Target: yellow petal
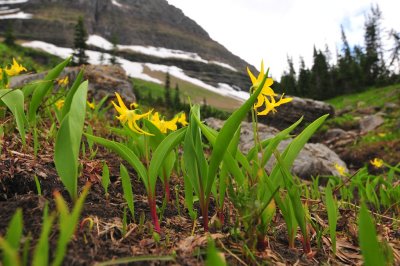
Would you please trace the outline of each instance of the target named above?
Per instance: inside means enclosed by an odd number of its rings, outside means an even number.
[[[122,109],[128,110],[128,109],[124,103],[120,95],[116,92],[115,92],[119,105]]]
[[[252,73],[248,67],[247,66],[247,71],[253,85],[255,85],[257,83],[257,79],[256,78]]]

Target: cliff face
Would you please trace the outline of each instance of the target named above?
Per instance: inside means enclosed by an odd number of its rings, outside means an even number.
[[[12,8],[18,7],[24,12],[33,15],[31,19],[19,19],[13,21],[14,32],[18,38],[41,40],[61,46],[72,47],[73,41],[74,27],[79,16],[84,17],[87,30],[89,34],[96,34],[110,40],[114,37],[118,39],[118,43],[129,45],[144,45],[174,49],[197,53],[206,60],[213,60],[229,64],[242,72],[248,64],[239,57],[234,55],[221,45],[210,38],[207,32],[199,26],[196,22],[185,16],[181,10],[171,5],[165,0],[30,0],[16,4],[11,4]],[[0,23],[0,33],[5,31],[6,23]]]

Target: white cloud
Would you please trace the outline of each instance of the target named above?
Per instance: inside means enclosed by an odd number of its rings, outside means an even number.
[[[344,24],[348,40],[350,45],[363,44],[363,28],[365,15],[374,1],[368,0],[338,0],[334,1],[308,0],[289,0],[283,1],[261,0],[204,0],[200,1],[194,0],[167,0],[172,4],[183,10],[186,15],[193,19],[207,31],[213,39],[219,42],[235,54],[240,56],[254,66],[259,67],[262,58],[271,69],[271,74],[278,78],[287,67],[286,55],[293,57],[297,69],[298,59],[302,55],[309,67],[312,61],[313,46],[323,50],[327,43],[334,57],[341,43],[340,25]],[[394,28],[399,31],[398,20],[398,12],[400,5],[400,1],[386,0],[379,0],[379,6],[383,14],[383,26],[389,29]]]

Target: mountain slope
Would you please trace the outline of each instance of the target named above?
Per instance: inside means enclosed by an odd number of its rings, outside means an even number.
[[[199,26],[196,22],[185,16],[181,10],[169,4],[164,0],[51,0],[2,0],[3,6],[9,3],[10,9],[19,8],[22,12],[33,15],[30,19],[24,19],[16,20],[13,25],[16,35],[20,38],[40,40],[60,46],[73,47],[74,27],[79,16],[83,16],[89,34],[97,34],[109,40],[116,37],[119,44],[132,45],[141,45],[162,47],[196,53],[206,60],[213,60],[225,63],[242,70],[248,65],[245,61],[234,55],[221,45],[211,39],[206,31]],[[7,23],[0,23],[0,33],[5,31]]]

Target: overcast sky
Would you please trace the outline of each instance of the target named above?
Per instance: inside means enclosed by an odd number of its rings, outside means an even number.
[[[375,1],[363,0],[232,0],[166,0],[171,4],[181,9],[186,15],[194,20],[208,32],[212,38],[222,44],[232,52],[258,68],[262,59],[264,59],[265,65],[271,67],[270,74],[277,79],[287,68],[287,55],[293,57],[296,69],[298,69],[299,56],[303,56],[307,66],[311,66],[314,43],[318,49],[324,50],[327,43],[335,59],[337,50],[341,46],[340,24],[344,27],[350,45],[363,44],[365,14],[370,10],[371,4],[378,4],[382,12],[383,18],[382,26],[388,31],[393,28],[400,32],[400,0],[381,0]],[[388,44],[388,40],[383,40]]]

